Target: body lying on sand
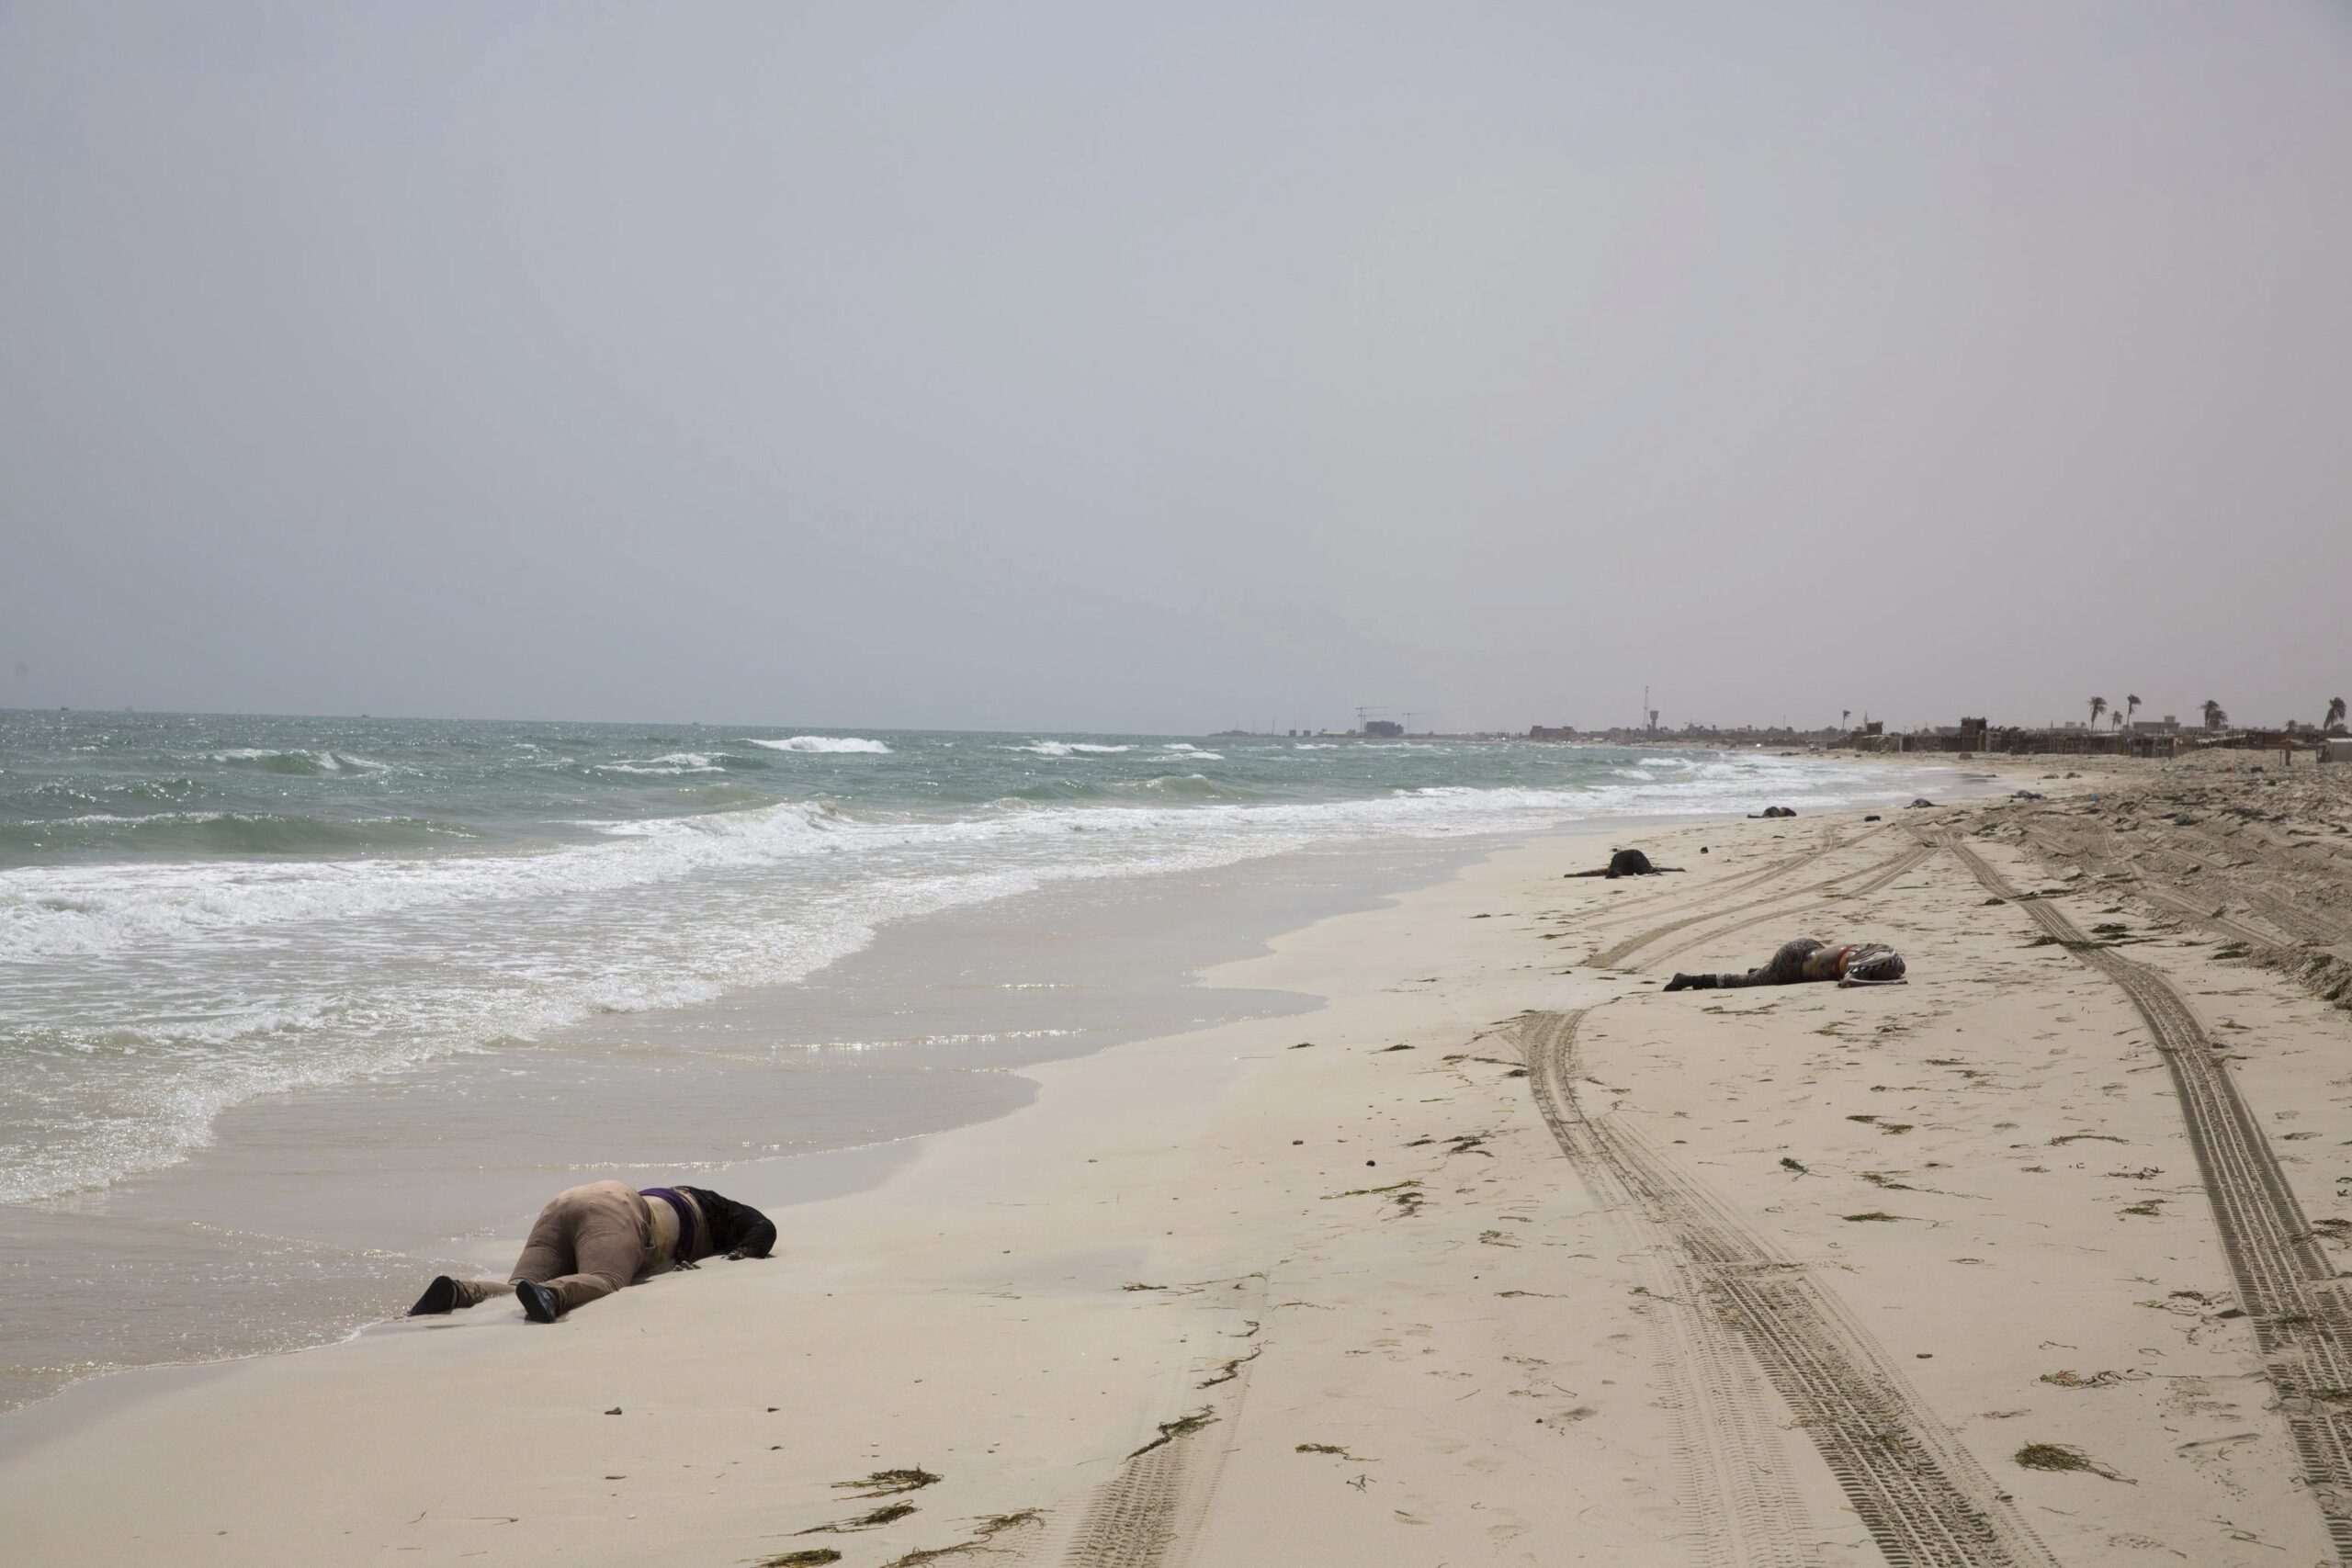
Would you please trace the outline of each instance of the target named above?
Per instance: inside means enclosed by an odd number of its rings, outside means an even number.
[[[1675,974],[1664,988],[1668,992],[1688,989],[1715,989],[1832,981],[1841,986],[1896,984],[1904,979],[1905,965],[1900,954],[1884,943],[1860,942],[1832,948],[1815,938],[1804,937],[1786,942],[1764,964],[1740,974]]]
[[[1613,852],[1607,866],[1564,874],[1575,878],[1604,877],[1609,879],[1680,872],[1685,868],[1654,865],[1644,852],[1638,849],[1620,849]]]
[[[566,1190],[543,1208],[507,1280],[460,1280],[447,1275],[436,1276],[409,1312],[411,1316],[444,1314],[499,1295],[514,1294],[533,1322],[553,1323],[563,1314],[651,1276],[676,1269],[693,1269],[705,1258],[764,1258],[771,1256],[776,1235],[773,1223],[758,1210],[706,1189],[684,1187],[636,1190],[608,1179]]]

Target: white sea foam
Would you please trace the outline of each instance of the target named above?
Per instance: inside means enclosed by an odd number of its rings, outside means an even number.
[[[825,809],[797,804],[758,810],[627,824],[628,844],[583,846],[535,854],[277,863],[209,862],[81,867],[28,867],[0,873],[0,963],[123,951],[296,922],[392,916],[420,909],[580,897],[646,886],[718,865],[815,852]]]
[[[1081,754],[1114,754],[1131,751],[1136,748],[1129,744],[1110,744],[1042,740],[1009,748],[1042,756],[1060,758]]]
[[[863,738],[803,735],[779,739],[752,739],[752,744],[778,751],[816,754],[887,754],[892,750],[883,741]]]
[[[300,749],[236,748],[208,753],[206,759],[217,763],[254,763],[274,765],[287,771],[314,771],[329,773],[356,771],[369,773],[385,771],[389,765],[368,758],[322,750]]]
[[[1244,859],[1250,840],[1270,832],[1472,834],[1605,815],[1699,815],[1745,808],[1765,792],[1806,793],[1818,804],[1846,798],[1819,787],[1863,778],[1817,768],[1773,767],[1761,761],[1720,766],[1720,787],[1695,787],[1696,781],[1616,784],[1579,789],[1430,787],[1360,799],[1294,804],[1217,804],[1172,808],[1081,805],[1025,806],[992,815],[942,821],[857,819],[816,801],[675,818],[596,824],[612,841],[539,852],[356,861],[148,863],[123,866],[37,866],[0,872],[0,963],[126,951],[296,922],[393,916],[415,910],[577,898],[718,872],[853,850],[978,846],[1080,826],[1187,847],[1229,845]]]
[[[711,755],[690,752],[678,752],[650,759],[609,762],[595,765],[595,771],[640,775],[673,776],[688,773],[723,772],[721,765]]]

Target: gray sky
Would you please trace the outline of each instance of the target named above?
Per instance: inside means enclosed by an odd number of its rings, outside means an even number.
[[[1148,6],[159,6],[0,3],[0,704],[1120,730],[1341,724],[1358,702],[1414,706],[1448,727],[1631,722],[1645,681],[1668,721],[2072,716],[2093,693],[2181,712],[2211,694],[2243,719],[2312,718],[2352,676],[2352,14],[2339,0],[2240,4]]]

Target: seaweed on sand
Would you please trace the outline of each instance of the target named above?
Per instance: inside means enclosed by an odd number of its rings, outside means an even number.
[[[1158,1424],[1159,1436],[1129,1454],[1126,1459],[1133,1460],[1214,1423],[1217,1418],[1213,1408],[1205,1406],[1198,1411],[1173,1420]]]
[[[1221,1362],[1214,1374],[1195,1386],[1199,1389],[1205,1389],[1236,1380],[1238,1376],[1240,1368],[1263,1353],[1263,1346],[1259,1346],[1244,1355]]]
[[[1405,1180],[1385,1186],[1344,1190],[1334,1194],[1324,1195],[1324,1201],[1363,1195],[1374,1195],[1420,1188],[1423,1184],[1419,1179],[1409,1179]]]
[[[815,1533],[852,1533],[882,1527],[910,1516],[918,1510],[912,1504],[899,1503],[889,1505],[854,1518],[821,1525],[798,1531],[800,1535]]]
[[[2080,1450],[2068,1445],[2046,1443],[2031,1443],[2020,1448],[2012,1458],[2018,1464],[2026,1468],[2062,1472],[2088,1472],[2114,1481],[2127,1481],[2120,1473],[2092,1459]]]
[[[937,1483],[943,1477],[918,1467],[878,1470],[862,1479],[832,1483],[834,1489],[852,1490],[862,1497],[880,1497],[914,1491]]]
[[[990,1544],[996,1535],[1009,1529],[1041,1524],[1044,1517],[1042,1510],[1031,1508],[981,1519],[973,1539],[941,1548],[914,1550],[884,1564],[882,1568],[916,1568],[948,1557],[968,1552],[989,1552],[1000,1550]]]

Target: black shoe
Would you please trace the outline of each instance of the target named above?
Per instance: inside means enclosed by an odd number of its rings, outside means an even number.
[[[1663,989],[1667,992],[1674,992],[1692,987],[1694,982],[1692,976],[1678,972],[1671,978]]]
[[[553,1325],[560,1314],[560,1307],[556,1293],[544,1285],[530,1281],[516,1281],[514,1285],[515,1293],[530,1321]]]
[[[448,1275],[441,1275],[435,1278],[409,1311],[409,1316],[444,1314],[451,1313],[457,1305],[458,1289],[456,1281]]]

